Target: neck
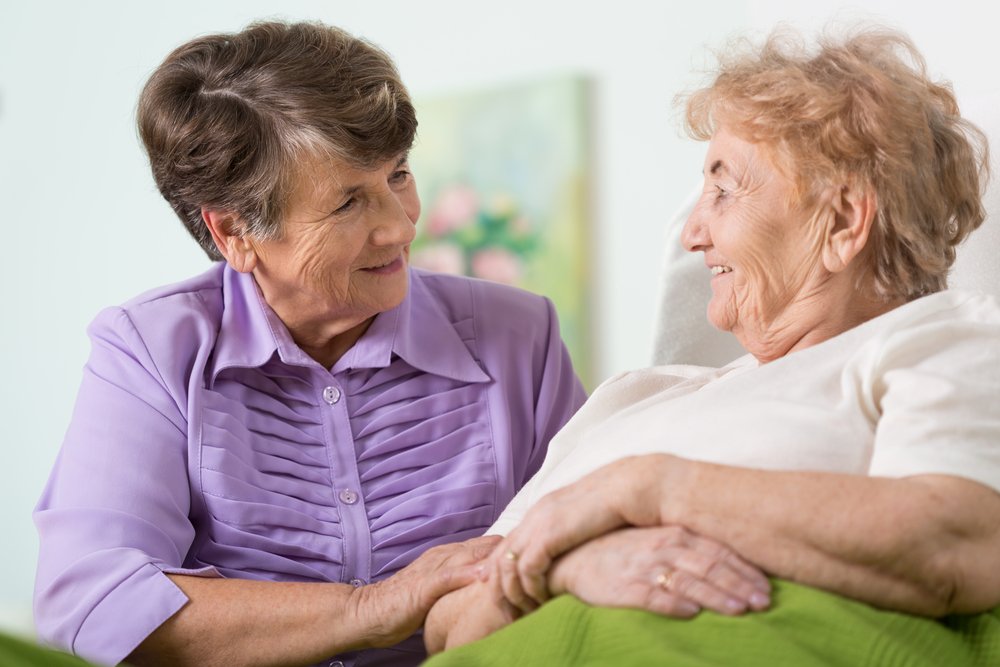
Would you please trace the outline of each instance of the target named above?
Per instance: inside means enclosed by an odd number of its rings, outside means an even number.
[[[271,292],[263,281],[256,280],[263,299],[283,324],[298,347],[325,368],[330,369],[357,341],[367,330],[376,314],[342,313],[331,312],[326,304],[329,299],[309,298],[302,290],[285,296]]]
[[[336,363],[357,341],[367,330],[375,317],[371,317],[345,331],[331,336],[318,331],[288,328],[293,339],[303,351],[325,368],[332,368]]]
[[[815,292],[798,297],[776,317],[757,332],[733,331],[745,348],[763,364],[784,356],[789,353],[819,344],[894,309],[906,302],[902,299],[886,300],[877,296],[873,287],[860,289],[845,281],[843,285],[826,285]]]

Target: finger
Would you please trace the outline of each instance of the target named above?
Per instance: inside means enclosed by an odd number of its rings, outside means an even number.
[[[672,562],[672,566],[690,573],[697,578],[706,581],[755,608],[764,608],[769,604],[770,584],[766,577],[758,570],[747,564],[726,548],[714,548],[706,552],[693,549],[682,549],[676,552],[676,556]]]
[[[536,503],[519,526],[512,530],[505,541],[508,549],[518,554],[517,572],[523,589],[540,603],[548,598],[546,575],[554,560],[568,551],[591,539],[612,531],[625,523],[623,516],[614,508],[596,500],[594,493],[584,492],[600,477],[593,473],[583,480],[546,495]],[[506,576],[512,576],[511,567],[502,568]],[[567,508],[574,509],[568,513]]]
[[[528,613],[538,607],[538,603],[525,593],[518,567],[519,554],[511,547],[503,550],[500,556],[495,559],[495,572],[501,590],[506,600],[521,612]]]
[[[666,576],[659,575],[657,582],[665,591],[673,595],[681,597],[694,603],[703,608],[709,609],[725,615],[737,615],[745,613],[749,608],[749,601],[734,596],[727,591],[723,590],[687,571],[676,568]]]
[[[548,587],[548,572],[551,567],[553,560],[542,552],[535,552],[535,554],[530,554],[525,558],[519,560],[517,568],[521,586],[527,596],[539,606],[550,598]]]
[[[730,553],[726,559],[726,564],[737,572],[746,580],[754,584],[755,588],[759,591],[766,594],[770,594],[771,588],[771,584],[770,580],[764,572],[755,566],[749,563],[735,553]]]
[[[680,596],[670,593],[657,587],[651,593],[644,607],[650,611],[661,615],[678,618],[690,618],[695,616],[702,610],[698,604]]]
[[[756,578],[747,579],[744,572],[737,570],[725,562],[714,564],[705,576],[699,579],[706,584],[753,610],[761,610],[770,607],[770,592],[762,591]],[[726,602],[728,606],[735,611],[742,611],[736,603]]]
[[[763,581],[753,572],[748,573],[744,568],[735,567],[731,561],[715,564],[704,579],[718,588],[746,602],[749,607],[754,610],[762,610],[770,607],[770,583],[764,576]]]
[[[477,561],[483,561],[492,554],[498,544],[502,542],[503,537],[495,535],[487,535],[468,540],[463,543],[471,552],[472,557]]]

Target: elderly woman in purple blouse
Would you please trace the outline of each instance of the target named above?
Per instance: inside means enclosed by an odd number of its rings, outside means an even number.
[[[412,105],[390,59],[378,49],[335,28],[314,24],[262,23],[238,33],[202,37],[177,48],[153,74],[139,102],[138,123],[159,189],[209,257],[220,261],[201,276],[150,292],[100,314],[88,330],[93,343],[72,421],[36,516],[41,541],[35,608],[40,637],[100,663],[171,664],[412,664],[424,657],[422,641],[412,636],[437,598],[475,578],[475,564],[494,543],[481,535],[543,460],[548,442],[583,401],[549,301],[511,288],[408,269],[408,252],[421,206],[406,159],[417,125]]]

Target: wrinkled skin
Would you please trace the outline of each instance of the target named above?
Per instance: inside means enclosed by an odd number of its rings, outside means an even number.
[[[330,367],[364,332],[374,316],[400,304],[407,293],[409,248],[420,211],[420,200],[404,154],[368,171],[338,161],[314,159],[304,165],[291,195],[279,238],[261,239],[242,234],[240,218],[224,211],[203,210],[203,215],[223,256],[235,270],[252,273],[267,303],[284,323],[299,346],[324,366]]]

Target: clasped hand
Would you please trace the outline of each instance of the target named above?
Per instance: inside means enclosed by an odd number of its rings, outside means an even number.
[[[665,468],[650,463],[665,463],[677,471],[682,460],[648,461],[638,457],[619,461],[541,499],[491,555],[483,576],[495,577],[506,600],[517,609],[528,613],[554,594],[567,592],[592,605],[637,608],[677,617],[691,617],[703,608],[730,615],[765,609],[770,605],[770,583],[763,572],[721,543],[678,526],[657,526],[660,497],[655,497],[656,479]],[[622,479],[632,482],[627,485],[616,484]]]

